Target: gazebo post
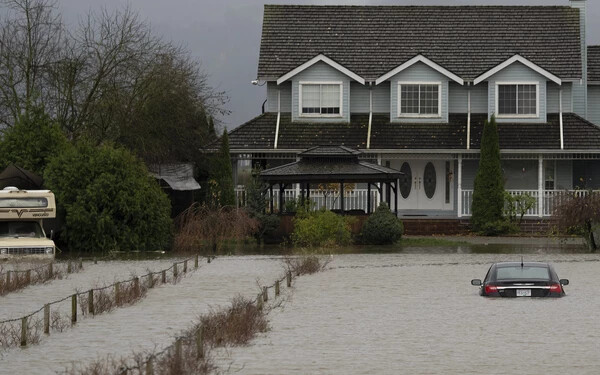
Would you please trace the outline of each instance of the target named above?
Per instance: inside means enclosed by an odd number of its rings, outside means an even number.
[[[398,216],[398,182],[397,180],[394,184],[394,208],[396,216]]]
[[[269,184],[270,200],[270,214],[273,214],[274,212],[274,205],[273,198],[274,200],[273,189],[273,184]]]
[[[279,214],[282,215],[283,213],[284,201],[284,197],[285,185],[282,183],[280,183],[279,186],[280,190],[279,201]]]
[[[301,205],[304,206],[305,202],[305,183],[300,183],[301,195]]]
[[[391,208],[391,182],[388,181],[387,184],[386,193],[386,197],[388,208],[392,209]]]
[[[368,183],[367,194],[367,214],[370,215],[371,213],[371,182]]]
[[[344,182],[341,182],[340,185],[340,202],[341,214],[344,215],[345,211],[344,191]]]
[[[306,194],[307,204],[310,205],[310,184],[308,181],[306,184]]]

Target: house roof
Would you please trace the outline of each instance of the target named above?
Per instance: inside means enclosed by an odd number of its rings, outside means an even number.
[[[517,54],[562,79],[580,79],[581,74],[579,9],[566,6],[363,6],[265,5],[258,71],[258,77],[267,80],[277,79],[318,55],[324,55],[367,80],[373,81],[418,55],[422,55],[464,79],[471,80]]]
[[[372,122],[370,150],[466,150],[467,114],[450,114],[448,123],[390,123],[388,114],[374,114]],[[325,145],[336,146],[342,145],[354,149],[365,150],[368,130],[368,115],[352,115],[350,123],[306,123],[292,122],[290,113],[281,114],[280,123],[278,149],[283,152],[287,150],[297,151]],[[558,114],[548,114],[546,123],[497,123],[501,150],[560,150],[560,127]],[[229,133],[230,148],[232,152],[243,152],[249,150],[274,150],[273,145],[277,113],[265,113]],[[600,128],[574,113],[563,113],[564,149],[573,151],[584,150],[600,150]],[[473,114],[471,120],[471,150],[479,148],[484,122],[487,118],[487,114]]]
[[[588,81],[593,82],[600,82],[600,45],[596,45],[592,46],[588,46]]]

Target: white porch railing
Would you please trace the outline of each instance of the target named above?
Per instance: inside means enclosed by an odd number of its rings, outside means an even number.
[[[317,189],[310,189],[310,199],[313,203],[312,207],[317,210],[323,207],[327,209],[340,209],[340,198],[339,194],[325,193]],[[367,213],[368,189],[353,189],[355,190],[345,192],[344,199],[345,210],[362,210]],[[294,189],[286,189],[284,192],[284,207],[287,202],[297,200],[301,191]],[[236,200],[238,207],[246,205],[246,193],[244,188],[235,188]],[[280,211],[279,189],[273,189],[273,206],[275,213]],[[371,189],[371,210],[374,211],[377,206],[378,194],[377,189]],[[269,192],[267,191],[266,199],[269,200]]]
[[[542,216],[552,216],[555,207],[561,204],[564,200],[574,196],[577,197],[588,195],[588,191],[584,190],[544,190],[542,197]],[[525,216],[528,217],[539,217],[539,194],[538,190],[507,190],[508,193],[514,196],[528,194],[536,200],[536,202],[532,208],[528,210]],[[461,210],[462,216],[471,216],[472,212],[472,200],[473,190],[462,190],[462,203],[460,208]]]

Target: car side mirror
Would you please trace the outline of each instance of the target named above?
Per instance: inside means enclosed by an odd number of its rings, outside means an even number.
[[[49,237],[49,239],[53,240],[54,236],[54,231],[55,230],[51,229],[50,233],[48,237]]]
[[[560,284],[563,285],[569,285],[569,280],[567,279],[560,279]]]
[[[482,281],[479,279],[475,279],[471,280],[471,285],[476,286],[480,286],[482,285]]]

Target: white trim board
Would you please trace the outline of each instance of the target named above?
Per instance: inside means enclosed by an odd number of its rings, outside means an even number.
[[[436,63],[422,55],[417,55],[411,59],[387,73],[378,78],[375,82],[375,85],[378,85],[411,66],[419,62],[421,62],[461,85],[464,85],[464,80],[458,76]]]
[[[277,84],[279,85],[284,82],[315,64],[319,62],[323,62],[351,78],[356,81],[364,85],[366,80],[343,66],[324,55],[320,54],[294,69],[277,79]]]
[[[562,80],[556,76],[537,65],[536,64],[517,54],[508,59],[502,63],[493,68],[479,76],[473,81],[473,84],[476,85],[485,80],[504,69],[513,63],[518,62],[526,66],[531,69],[550,80],[560,85],[562,84]]]

